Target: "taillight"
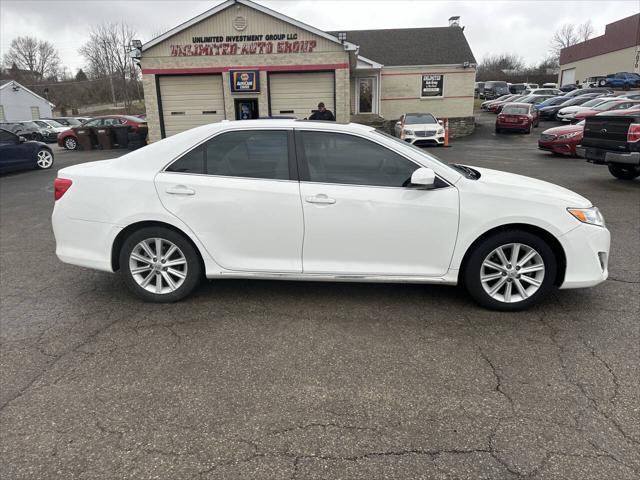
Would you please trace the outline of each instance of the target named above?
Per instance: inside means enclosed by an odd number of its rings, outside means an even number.
[[[627,134],[627,142],[636,142],[640,140],[640,123],[633,123],[629,125],[629,128]]]
[[[56,201],[60,199],[72,185],[72,180],[63,178],[56,178],[54,181],[54,197]]]

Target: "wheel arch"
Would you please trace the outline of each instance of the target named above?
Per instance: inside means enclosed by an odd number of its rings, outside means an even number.
[[[566,254],[559,240],[550,232],[540,227],[529,224],[512,223],[498,226],[486,231],[472,242],[466,250],[462,260],[458,275],[458,284],[462,284],[466,267],[472,253],[479,243],[490,236],[500,232],[517,230],[529,232],[543,239],[551,248],[558,262],[556,276],[554,280],[554,285],[559,286],[564,282],[566,267]]]
[[[111,250],[111,266],[114,272],[120,270],[119,258],[121,249],[127,237],[136,231],[143,228],[154,227],[160,227],[169,229],[182,236],[189,242],[197,253],[204,273],[205,269],[205,265],[202,253],[196,244],[189,235],[179,228],[166,222],[152,220],[150,221],[140,221],[133,223],[122,229],[114,239]]]

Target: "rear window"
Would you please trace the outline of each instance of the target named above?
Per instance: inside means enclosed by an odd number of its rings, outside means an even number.
[[[525,106],[512,105],[508,105],[503,108],[502,112],[503,114],[507,114],[524,115],[529,113],[529,107]]]
[[[437,123],[435,117],[431,114],[407,114],[405,118],[405,125],[428,124],[432,124]]]

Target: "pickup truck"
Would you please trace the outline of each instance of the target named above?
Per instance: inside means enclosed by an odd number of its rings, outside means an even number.
[[[586,118],[581,145],[575,149],[578,155],[586,158],[588,162],[607,165],[610,172],[614,177],[624,180],[632,180],[640,176],[640,110],[627,115],[598,115]]]
[[[636,73],[622,72],[617,73],[608,75],[604,78],[601,78],[598,82],[598,86],[603,87],[617,88],[621,88],[625,90],[629,90],[631,88],[640,87],[640,75]]]

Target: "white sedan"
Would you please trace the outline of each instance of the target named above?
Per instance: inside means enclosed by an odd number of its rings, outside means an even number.
[[[444,142],[444,136],[445,132],[441,122],[429,113],[408,113],[402,115],[400,119],[395,125],[395,136],[407,142],[417,146],[442,145]]]
[[[161,302],[178,301],[193,291],[203,277],[211,279],[234,278],[463,284],[480,305],[501,311],[527,308],[553,289],[588,287],[606,280],[610,235],[598,210],[584,197],[558,186],[530,178],[487,169],[445,164],[418,148],[366,126],[275,119],[235,122],[225,121],[192,129],[115,159],[75,165],[60,170],[53,186],[56,200],[52,218],[57,256],[64,262],[110,272],[119,271],[130,289],[145,300]]]

